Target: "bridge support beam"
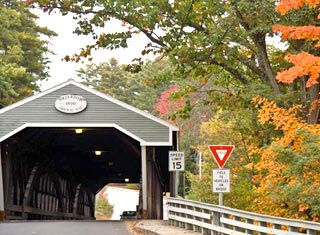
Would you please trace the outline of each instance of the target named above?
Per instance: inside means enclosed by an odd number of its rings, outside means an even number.
[[[156,150],[155,152],[155,147],[148,146],[148,147],[143,146],[141,149],[141,156],[142,178],[142,219],[163,219],[163,197],[164,185],[162,181],[163,176],[161,175],[161,171],[157,161]]]
[[[143,219],[147,219],[147,157],[146,146],[141,146],[141,163],[142,181],[142,217]]]
[[[3,180],[2,161],[2,156],[1,151],[2,153],[1,146],[1,141],[0,144],[0,221],[4,221],[5,217],[4,200],[4,193]]]
[[[163,219],[163,194],[164,186],[162,182],[162,178],[163,178],[159,167],[155,150],[155,147],[148,147],[147,150],[147,180],[148,178],[147,185],[148,193],[147,197],[148,201],[147,203],[148,211],[148,219]]]

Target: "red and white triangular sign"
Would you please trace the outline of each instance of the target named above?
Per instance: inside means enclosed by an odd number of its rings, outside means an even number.
[[[219,167],[219,168],[223,168],[226,162],[230,156],[233,151],[235,147],[234,145],[209,145],[208,147],[217,163]]]

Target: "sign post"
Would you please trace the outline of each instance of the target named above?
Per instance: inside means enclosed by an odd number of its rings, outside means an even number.
[[[230,170],[228,169],[222,169],[233,151],[235,147],[234,145],[209,145],[208,147],[219,167],[219,169],[213,169],[212,172],[212,188],[213,192],[215,192],[219,193],[219,205],[222,206],[223,204],[223,193],[229,193],[230,191]]]
[[[172,174],[173,181],[174,195],[175,198],[178,194],[179,175],[179,171],[184,171],[185,169],[185,165],[184,152],[178,151],[169,151],[169,157],[168,166],[169,170]],[[183,187],[185,187],[184,184]]]

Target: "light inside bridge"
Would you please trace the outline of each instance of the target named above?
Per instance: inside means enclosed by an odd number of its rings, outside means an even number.
[[[78,134],[79,134],[83,133],[83,129],[77,128],[79,129],[75,129],[75,133]]]

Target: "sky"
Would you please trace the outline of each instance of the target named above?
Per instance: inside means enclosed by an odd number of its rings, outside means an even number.
[[[50,62],[51,60],[49,73],[51,77],[47,81],[43,81],[39,83],[42,91],[64,82],[71,78],[78,81],[76,69],[85,68],[86,63],[94,63],[98,64],[102,62],[107,62],[113,57],[119,61],[119,64],[128,64],[135,58],[139,56],[145,45],[149,42],[146,36],[142,34],[135,36],[129,43],[128,49],[119,49],[112,51],[102,50],[94,52],[92,62],[85,61],[84,64],[80,63],[62,61],[63,57],[77,53],[88,44],[92,42],[91,36],[80,36],[72,33],[77,26],[76,21],[73,20],[71,15],[63,16],[59,12],[54,12],[49,15],[48,13],[44,13],[38,9],[34,9],[33,11],[39,18],[36,23],[40,26],[45,26],[59,34],[51,39],[43,38],[50,41],[49,50],[53,51],[55,55],[48,54]],[[111,21],[111,24],[107,25],[105,29],[112,32],[122,29],[120,21]]]

